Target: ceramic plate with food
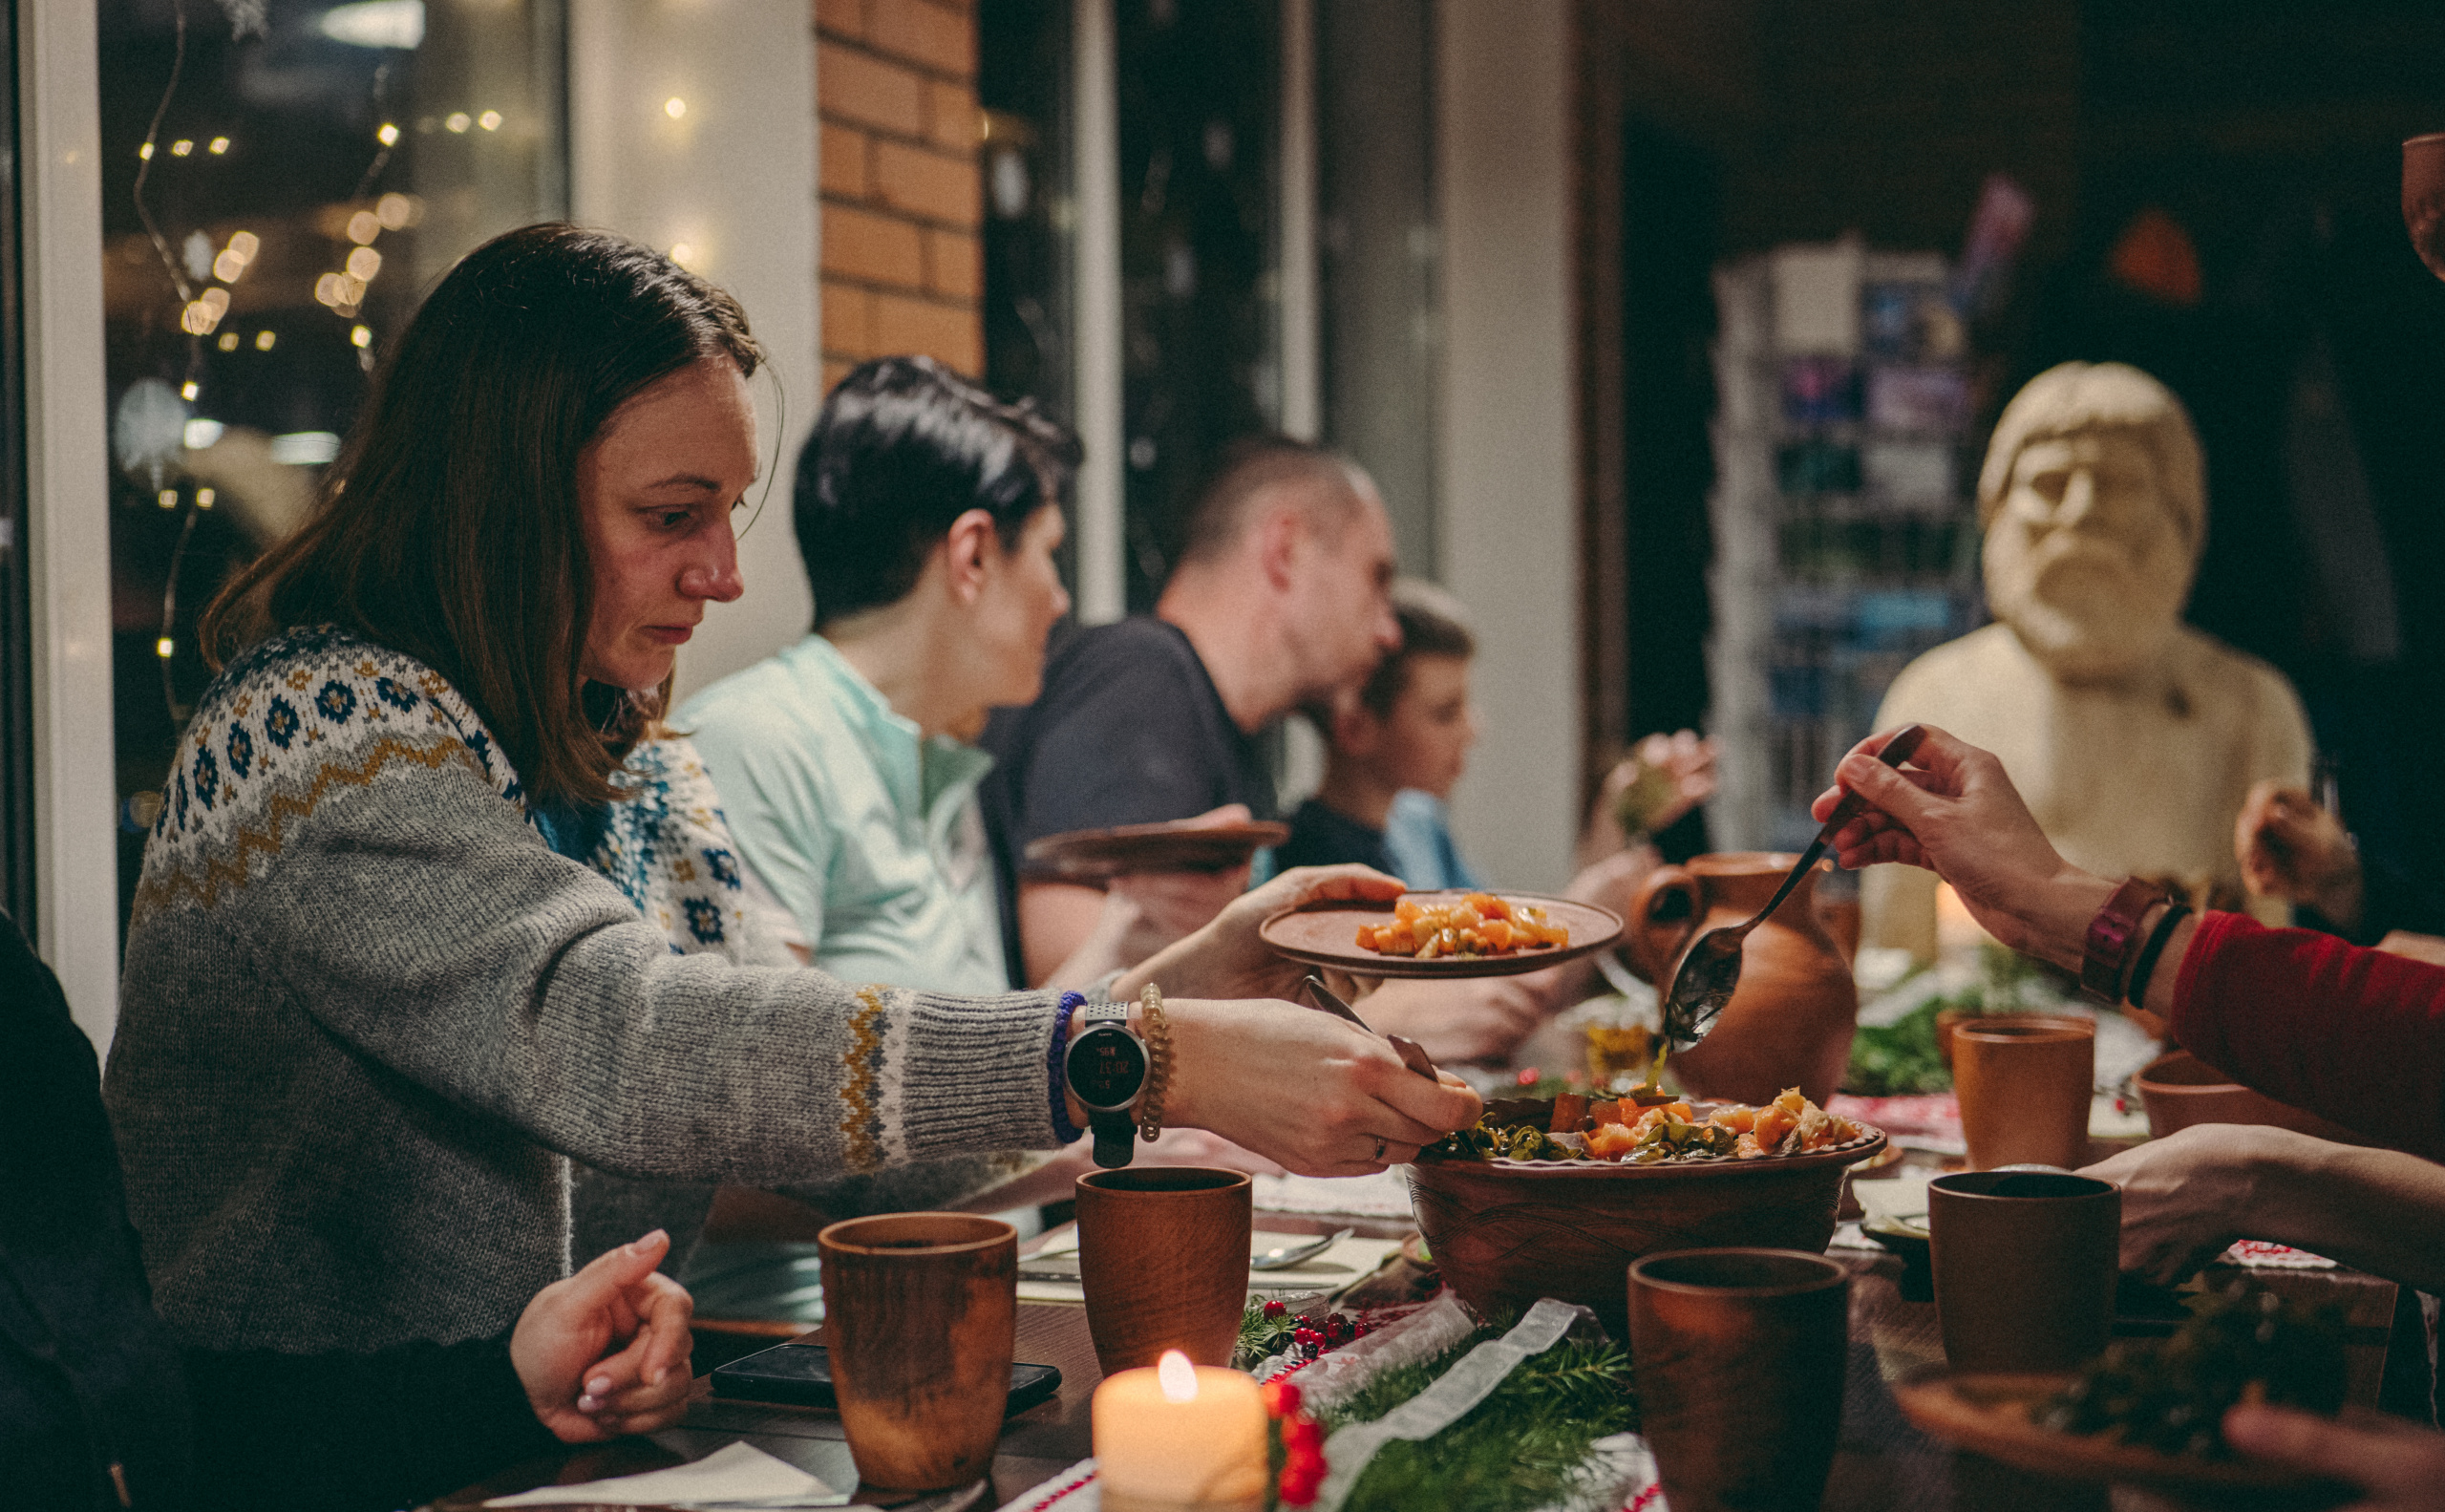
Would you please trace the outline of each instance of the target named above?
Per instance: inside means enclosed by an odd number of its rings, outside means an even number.
[[[2121,1442],[2109,1436],[2060,1433],[2040,1425],[2036,1416],[2078,1377],[2071,1374],[1955,1374],[1940,1364],[1915,1371],[1894,1385],[1895,1399],[1914,1426],[1937,1439],[2030,1472],[2063,1480],[2131,1484],[2203,1498],[2220,1506],[2331,1506],[2338,1487],[2264,1462],[2171,1454]]]
[[[2347,1400],[2347,1328],[2342,1307],[2291,1299],[2245,1278],[2185,1300],[2189,1314],[2167,1338],[2119,1339],[2076,1374],[2013,1375],[1923,1372],[1905,1380],[1895,1393],[1906,1415],[1928,1434],[2015,1465],[2056,1477],[2135,1483],[2183,1493],[2213,1491],[2220,1505],[2329,1504],[2341,1489],[2281,1467],[2238,1458],[2222,1436],[2224,1414],[2240,1402],[2261,1402],[2331,1417]]]
[[[1257,850],[1283,843],[1290,835],[1287,826],[1278,823],[1200,824],[1190,821],[1166,821],[1065,832],[1033,840],[1025,849],[1021,869],[1030,879],[1097,884],[1117,876],[1165,872],[1221,872],[1247,863]]]
[[[1284,957],[1361,976],[1387,977],[1476,977],[1526,972],[1588,954],[1614,944],[1623,921],[1607,908],[1565,899],[1478,889],[1407,893],[1396,901],[1328,900],[1273,915],[1260,926],[1260,939]]]

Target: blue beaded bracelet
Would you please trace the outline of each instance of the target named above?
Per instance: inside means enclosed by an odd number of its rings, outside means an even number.
[[[1072,1016],[1086,1002],[1083,994],[1074,990],[1061,993],[1056,1010],[1056,1021],[1048,1051],[1048,1080],[1052,1125],[1057,1142],[1067,1145],[1080,1139],[1083,1133],[1072,1123],[1067,1115],[1065,1054]]]

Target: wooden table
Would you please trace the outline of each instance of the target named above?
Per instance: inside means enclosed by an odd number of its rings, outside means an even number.
[[[2043,1512],[2053,1507],[2137,1512],[2161,1505],[2138,1492],[2052,1484],[1951,1450],[1919,1434],[1901,1416],[1887,1383],[1922,1364],[1942,1361],[1942,1346],[1933,1304],[1903,1301],[1897,1285],[1902,1264],[1891,1257],[1840,1248],[1830,1253],[1855,1270],[1842,1437],[1823,1506],[1830,1512]],[[490,1496],[641,1470],[697,1458],[741,1438],[840,1487],[855,1483],[855,1469],[837,1416],[821,1410],[754,1405],[712,1399],[700,1380],[699,1396],[681,1425],[645,1439],[629,1439],[520,1467],[441,1500],[441,1512],[462,1512]],[[1018,1310],[1016,1358],[1059,1367],[1064,1382],[1057,1397],[1010,1420],[992,1471],[995,1508],[1091,1453],[1088,1402],[1100,1377],[1081,1308],[1023,1303]],[[2355,1335],[2355,1395],[2371,1394],[2394,1297],[2392,1284],[2346,1270],[2259,1273],[2285,1288],[2349,1300]]]

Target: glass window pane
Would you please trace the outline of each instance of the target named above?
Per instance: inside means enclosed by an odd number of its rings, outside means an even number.
[[[301,521],[363,397],[375,356],[451,262],[499,231],[566,213],[562,0],[103,0],[99,8],[106,327],[112,452],[112,570],[121,910],[133,895],[144,835],[181,728],[209,676],[195,639],[198,615],[228,575]]]
[[[1277,276],[1279,7],[1270,0],[1115,0],[1121,228],[1127,606],[1134,612],[1150,609],[1179,545],[1179,529],[1204,474],[1231,439],[1278,425],[1281,394]]]

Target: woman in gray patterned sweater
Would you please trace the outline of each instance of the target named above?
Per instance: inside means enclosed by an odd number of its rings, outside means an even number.
[[[400,336],[307,526],[233,581],[206,621],[214,644],[248,643],[198,705],[144,858],[106,1088],[157,1307],[195,1361],[247,1359],[259,1383],[322,1355],[499,1336],[538,1288],[568,1271],[568,1161],[642,1179],[787,1183],[981,1149],[1049,1149],[1084,1118],[1054,1074],[1068,1021],[1049,992],[955,998],[679,953],[621,889],[586,863],[625,756],[662,704],[677,650],[711,602],[740,592],[732,517],[758,470],[749,380],[761,357],[734,301],[650,250],[605,234],[548,224],[503,235],[460,262]],[[1381,1043],[1328,1016],[1265,998],[1287,989],[1286,970],[1254,941],[1254,920],[1301,895],[1388,891],[1389,880],[1347,871],[1289,876],[1114,985],[1123,994],[1151,978],[1173,990],[1170,1123],[1211,1129],[1307,1174],[1377,1171],[1477,1116],[1474,1094],[1412,1076]],[[234,1432],[273,1408],[274,1391],[225,1405]]]

